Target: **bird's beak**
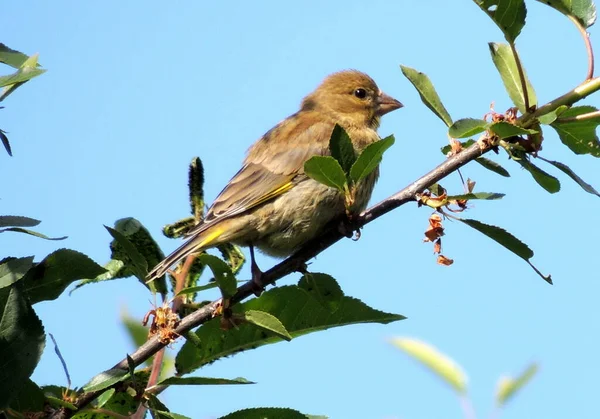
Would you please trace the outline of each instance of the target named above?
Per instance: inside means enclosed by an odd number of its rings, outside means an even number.
[[[402,103],[381,91],[380,91],[377,99],[378,107],[377,113],[380,117],[399,108],[404,107]]]

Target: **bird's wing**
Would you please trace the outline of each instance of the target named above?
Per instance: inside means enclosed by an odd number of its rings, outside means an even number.
[[[314,155],[321,155],[328,154],[328,143],[334,125],[327,122],[313,123],[309,125],[299,117],[300,121],[288,120],[276,127],[259,140],[250,151],[242,167],[217,197],[201,223],[188,232],[185,236],[192,236],[202,231],[222,220],[243,213],[276,197],[290,190],[296,184],[306,178],[304,174],[304,162]],[[277,141],[275,136],[284,136],[285,141]]]

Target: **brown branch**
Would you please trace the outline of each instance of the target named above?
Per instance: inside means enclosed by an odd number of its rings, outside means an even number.
[[[590,39],[590,36],[587,30],[575,16],[569,14],[567,16],[575,25],[581,34],[585,44],[588,60],[588,66],[586,80],[591,80],[594,76],[594,55],[593,50]]]
[[[358,229],[389,212],[407,203],[415,200],[415,195],[422,192],[428,187],[490,150],[491,146],[477,142],[456,155],[449,158],[437,167],[400,191],[365,211],[353,220],[353,227]],[[265,272],[261,278],[265,285],[272,284],[277,280],[291,273],[302,270],[306,262],[314,257],[344,237],[336,228],[329,228],[323,235],[305,245],[294,254]],[[211,319],[221,300],[219,299],[200,308],[182,319],[175,332],[181,336]],[[139,365],[166,346],[155,336],[145,343],[130,355],[135,365]],[[250,280],[239,287],[236,293],[231,300],[231,306],[255,294],[253,284]],[[106,389],[82,394],[74,405],[80,408],[86,406]],[[111,368],[128,371],[128,363],[126,358]],[[71,417],[75,412],[66,409],[65,418]]]

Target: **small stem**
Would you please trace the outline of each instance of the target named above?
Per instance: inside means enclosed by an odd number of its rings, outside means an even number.
[[[594,56],[593,49],[591,43],[589,34],[586,29],[577,18],[571,15],[567,15],[569,19],[573,22],[581,34],[583,38],[586,49],[588,60],[588,66],[586,80],[591,80],[594,76]]]
[[[588,113],[577,115],[577,116],[566,118],[559,118],[554,122],[560,123],[575,122],[589,120],[593,119],[600,118],[600,111],[596,111]]]
[[[517,121],[517,125],[527,128],[532,121],[541,116],[549,113],[564,105],[569,106],[597,91],[600,90],[600,77],[596,77],[582,83],[574,89],[567,93],[538,108],[533,112],[521,116]]]
[[[515,61],[518,71],[522,89],[523,93],[524,103],[526,113],[530,110],[530,106],[528,93],[526,80],[525,77],[520,58],[517,52],[514,42],[511,42],[510,45]]]

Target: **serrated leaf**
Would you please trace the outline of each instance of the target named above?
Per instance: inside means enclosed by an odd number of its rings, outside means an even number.
[[[594,24],[596,20],[596,8],[592,0],[538,0],[538,1],[551,7],[568,16],[571,16],[575,18],[586,28],[588,28]]]
[[[525,4],[523,0],[473,0],[496,24],[500,28],[508,42],[513,43],[520,33],[525,24],[525,20],[527,12]]]
[[[461,221],[471,227],[492,239],[523,259],[528,260],[534,256],[534,253],[527,245],[505,230],[497,226],[489,225],[473,219],[461,219]]]
[[[68,249],[59,249],[49,255],[27,272],[23,279],[26,294],[32,304],[42,301],[54,300],[73,282],[81,279],[94,277],[106,271],[87,256],[79,252]]]
[[[525,158],[521,158],[523,159],[518,160],[519,164],[529,172],[537,183],[545,190],[550,193],[556,193],[560,191],[560,181],[555,177],[549,174],[532,163]]]
[[[412,68],[404,66],[400,66],[403,74],[413,85],[418,92],[423,103],[449,127],[452,125],[452,118],[444,106],[431,81],[427,75]]]
[[[482,132],[486,130],[489,124],[487,121],[481,119],[466,118],[455,121],[450,127],[448,131],[448,135],[453,138],[464,138],[472,136]]]
[[[427,343],[415,339],[407,338],[395,338],[390,342],[395,346],[403,351],[414,359],[420,362],[432,372],[453,388],[456,392],[462,395],[467,392],[467,376],[456,362]]]
[[[360,154],[350,170],[350,178],[356,183],[368,176],[379,165],[386,150],[390,148],[394,144],[395,140],[393,135],[390,136],[368,145]]]
[[[111,388],[102,393],[97,399],[96,397],[96,408],[101,408],[111,399],[114,394],[116,390],[113,388]]]
[[[345,173],[349,173],[352,166],[356,160],[356,154],[351,139],[347,133],[340,125],[336,124],[332,132],[329,144],[329,147],[332,157],[336,159]]]
[[[313,332],[339,326],[361,323],[386,323],[404,319],[404,316],[378,311],[353,298],[344,296],[335,310],[331,310],[309,292],[299,286],[278,286],[265,292],[260,297],[241,304],[241,311],[255,310],[264,311],[278,318],[293,338]],[[216,318],[207,322],[194,332],[202,345],[198,347],[188,339],[177,355],[176,368],[179,374],[189,373],[202,366],[224,357],[246,350],[281,341],[278,337],[266,333],[249,324],[243,324],[224,333],[220,328],[220,319]],[[320,281],[335,281],[325,276]],[[330,288],[334,285],[324,284],[323,288]]]
[[[167,411],[152,410],[155,419],[192,419],[188,417],[183,415],[174,413]]]
[[[7,232],[17,232],[26,234],[30,235],[47,240],[56,241],[64,240],[68,237],[66,236],[54,238],[49,237],[41,233],[32,230],[26,229],[19,227],[10,227],[6,228],[0,229],[0,233]]]
[[[250,408],[237,411],[231,413],[221,417],[218,419],[308,419],[310,415],[306,415],[296,410],[285,408],[257,407],[259,408]]]
[[[504,121],[502,121],[491,124],[488,129],[495,134],[501,139],[503,139],[515,136],[528,135],[537,133],[538,131],[531,129],[526,129],[512,124]]]
[[[109,387],[118,382],[124,381],[129,375],[129,373],[127,370],[119,369],[111,369],[103,372],[97,375],[91,379],[88,383],[83,386],[83,390],[87,392],[97,391],[102,390]]]
[[[339,163],[335,158],[328,156],[314,156],[305,162],[304,169],[306,175],[320,183],[343,192],[347,181],[346,176],[343,169]]]
[[[7,287],[20,280],[33,265],[33,256],[29,257],[17,258],[7,258],[0,262],[0,288]]]
[[[257,310],[247,310],[243,312],[243,319],[247,322],[276,335],[287,341],[291,341],[292,337],[278,318],[266,312]]]
[[[510,46],[505,44],[489,43],[489,47],[492,59],[500,75],[506,90],[512,101],[521,113],[526,113],[523,89],[515,59]],[[534,89],[528,79],[523,67],[523,73],[525,78],[529,101],[529,107],[537,105],[537,100]]]
[[[534,255],[534,253],[527,245],[505,230],[496,226],[486,224],[476,220],[468,219],[457,219],[464,223],[495,241],[507,249],[527,262],[535,272],[547,282],[552,285],[552,280],[550,275],[545,276],[529,261]]]
[[[524,370],[517,378],[503,377],[499,380],[496,393],[496,402],[498,406],[503,406],[522,388],[534,377],[537,372],[538,368],[536,364],[532,364]]]
[[[164,385],[225,385],[236,384],[234,385],[243,384],[255,384],[255,383],[244,378],[240,377],[234,379],[230,379],[207,377],[170,377],[157,383],[157,386]]]
[[[501,193],[477,192],[479,193],[471,193],[456,195],[452,195],[447,197],[448,200],[496,200],[501,199],[506,195]]]
[[[28,301],[23,290],[22,281],[0,289],[0,360],[2,360],[2,368],[0,368],[0,410],[6,409],[33,372],[39,361],[45,345],[45,335],[43,325]]]
[[[31,218],[22,216],[0,216],[0,227],[6,227],[10,226],[17,227],[33,227],[39,224],[42,221]]]
[[[298,286],[306,291],[326,308],[333,312],[338,309],[344,298],[344,293],[335,279],[330,275],[322,273],[310,273],[306,272],[298,282]]]
[[[475,159],[475,161],[487,169],[502,176],[506,177],[510,177],[509,173],[506,169],[496,162],[486,158],[482,157],[479,157]]]
[[[562,119],[569,118],[574,118],[580,115],[598,111],[594,106],[576,106],[564,111],[560,116],[560,118],[550,125],[557,131],[562,142],[576,154],[589,154],[595,157],[600,157],[600,142],[596,133],[597,126],[600,124],[600,118],[565,122],[561,122]]]
[[[539,158],[548,163],[553,165],[573,179],[583,190],[589,193],[600,197],[600,194],[594,187],[587,183],[576,174],[566,165],[557,161],[548,160],[537,156]]]
[[[207,254],[201,254],[197,259],[209,267],[213,273],[217,284],[224,298],[226,299],[234,295],[237,290],[237,281],[230,267],[221,259],[215,256]]]

